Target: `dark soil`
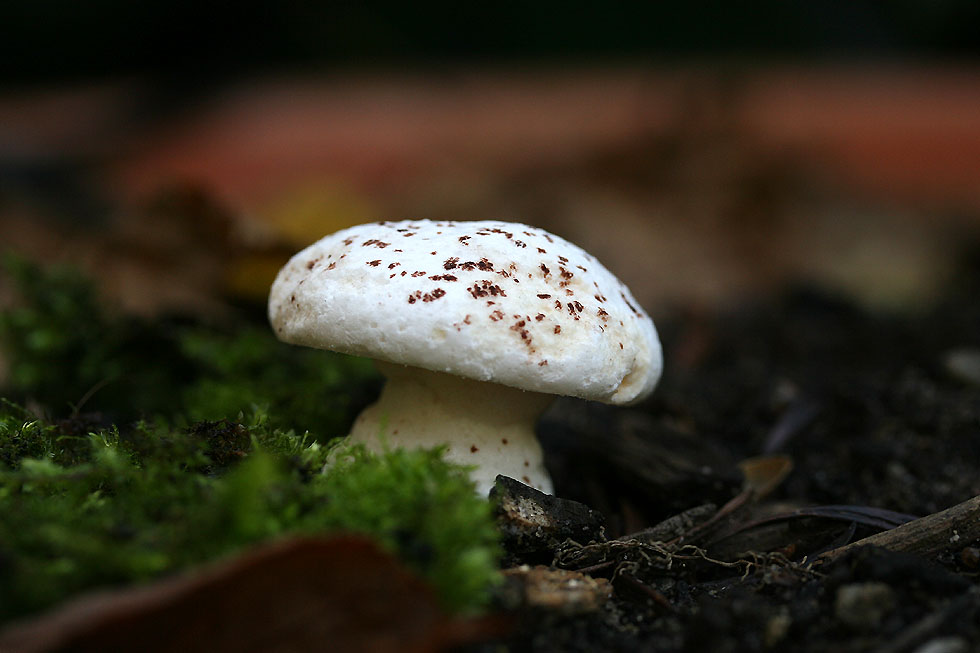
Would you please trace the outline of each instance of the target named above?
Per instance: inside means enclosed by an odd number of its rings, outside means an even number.
[[[651,401],[627,411],[563,399],[548,413],[540,430],[559,496],[579,501],[605,517],[604,534],[545,538],[537,548],[508,539],[510,563],[546,564],[610,580],[612,596],[595,609],[577,610],[535,606],[529,598],[515,608],[519,625],[509,638],[471,650],[492,651],[501,643],[516,651],[980,651],[980,540],[964,538],[952,527],[943,547],[910,553],[865,546],[829,561],[819,555],[875,533],[963,502],[980,494],[980,260],[974,257],[934,305],[915,314],[871,314],[842,299],[810,288],[794,288],[773,301],[757,301],[718,316],[686,313],[659,322],[668,369]],[[771,481],[770,488],[744,493],[739,462],[765,456],[754,468]],[[683,512],[687,521],[651,528]]]

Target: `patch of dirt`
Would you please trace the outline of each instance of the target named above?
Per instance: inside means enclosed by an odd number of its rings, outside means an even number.
[[[679,314],[660,325],[668,368],[660,387],[645,405],[626,410],[569,400],[557,401],[540,430],[561,503],[542,499],[536,511],[532,494],[504,504],[523,508],[521,515],[502,509],[498,516],[507,535],[508,564],[549,564],[612,585],[611,596],[590,610],[561,611],[559,597],[534,603],[531,590],[501,592],[501,607],[521,615],[511,636],[465,650],[490,651],[502,644],[515,651],[980,651],[980,476],[980,301],[980,257],[973,257],[935,305],[918,314],[870,314],[837,297],[809,288],[794,288],[772,301],[759,301],[722,315]],[[517,485],[498,485],[497,492],[522,494]],[[871,546],[844,547],[869,537]],[[524,570],[525,584],[537,575]],[[596,513],[606,519],[597,530]]]

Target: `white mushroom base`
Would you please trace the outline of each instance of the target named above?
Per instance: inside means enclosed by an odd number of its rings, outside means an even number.
[[[554,398],[550,395],[525,391],[493,383],[476,381],[418,368],[378,362],[378,367],[388,379],[378,401],[363,411],[352,427],[350,442],[363,444],[375,452],[387,447],[422,447],[447,446],[446,459],[456,463],[477,467],[470,473],[479,493],[485,496],[493,486],[496,475],[501,474],[514,478],[549,494],[553,493],[552,482],[543,464],[542,451],[534,432],[535,423]]]

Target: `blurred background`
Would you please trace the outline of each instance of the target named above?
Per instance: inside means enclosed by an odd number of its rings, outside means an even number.
[[[811,282],[880,309],[914,307],[928,301],[975,243],[980,223],[980,2],[960,0],[837,3],[818,0],[662,3],[621,2],[579,10],[553,0],[531,3],[459,3],[451,8],[412,3],[241,3],[8,0],[0,6],[0,224],[2,247],[38,260],[72,262],[97,278],[108,300],[144,316],[176,311],[222,314],[237,302],[262,302],[272,277],[287,256],[323,235],[352,224],[379,219],[499,219],[543,226],[587,248],[623,279],[651,312],[715,309],[793,282]]]

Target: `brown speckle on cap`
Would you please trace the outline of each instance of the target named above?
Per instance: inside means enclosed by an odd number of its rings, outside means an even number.
[[[447,274],[443,275],[434,275],[429,277],[430,280],[439,281],[443,281],[452,282],[457,281],[457,277],[450,275]]]
[[[373,245],[379,248],[383,248],[388,247],[389,243],[381,241],[377,239],[370,239],[361,244],[365,247]]]
[[[470,450],[471,453],[475,453],[479,451],[479,448],[476,446],[475,445],[471,445]]]
[[[392,269],[402,264],[399,262],[394,262],[388,265],[388,269]]]
[[[538,253],[544,254],[547,253],[546,250],[540,247],[537,248]]]
[[[408,304],[413,304],[420,300],[423,302],[429,302],[434,301],[444,296],[446,293],[442,288],[437,288],[430,293],[423,293],[418,290],[408,296]]]
[[[381,260],[379,259],[367,262],[366,264],[373,267],[376,267],[381,264]]]
[[[555,334],[560,334],[561,332],[561,326],[559,325],[555,325],[553,332]]]
[[[505,315],[499,310],[494,310],[489,316],[490,319],[495,322],[501,320]]]
[[[640,314],[638,310],[633,306],[622,292],[620,293],[622,298],[626,304],[635,315],[639,316]]]
[[[414,271],[411,275],[412,277],[416,277],[425,276],[426,272],[424,271]]]
[[[548,361],[545,359],[538,363],[538,366],[546,366],[548,365]]]
[[[530,345],[532,339],[529,334],[529,331],[525,328],[526,324],[526,320],[520,320],[514,324],[509,329],[516,332],[520,335],[522,341],[526,344]]]
[[[335,269],[336,266],[336,262],[332,262],[327,266],[327,270],[331,270]]]
[[[471,294],[474,299],[477,299],[489,296],[507,296],[505,291],[498,286],[494,284],[489,280],[482,280],[475,282],[473,286],[467,288],[467,291]]]
[[[545,315],[543,314],[538,314],[535,316],[535,320],[539,322],[543,320],[545,317]]]
[[[548,294],[538,294],[537,297],[543,299],[550,299],[552,295]]]

